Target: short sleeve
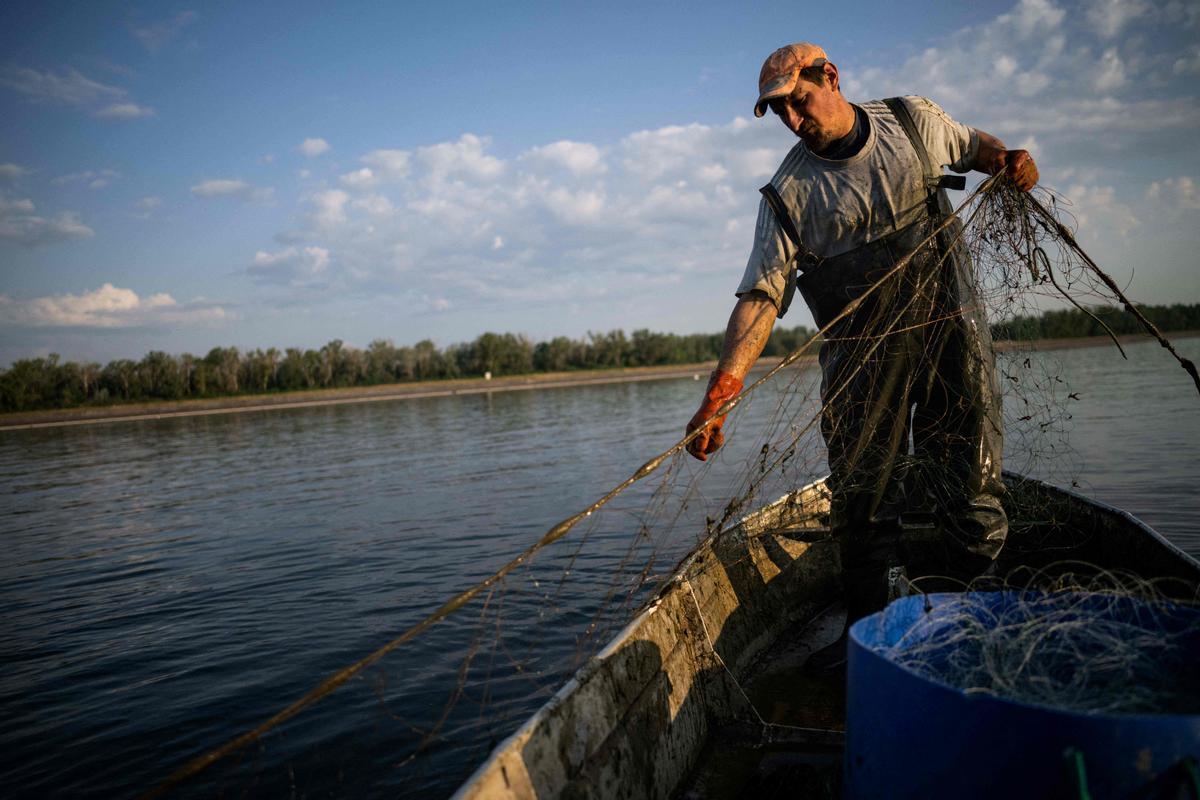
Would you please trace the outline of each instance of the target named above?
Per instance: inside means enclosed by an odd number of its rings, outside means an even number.
[[[784,234],[764,198],[760,203],[753,246],[743,277],[736,291],[738,297],[755,290],[762,291],[768,296],[778,311],[785,291],[788,274],[795,250]]]
[[[978,134],[975,129],[957,122],[936,103],[926,98],[917,96],[907,96],[903,98],[908,109],[932,159],[939,167],[947,167],[955,172],[964,173],[969,171],[977,156],[979,144]]]

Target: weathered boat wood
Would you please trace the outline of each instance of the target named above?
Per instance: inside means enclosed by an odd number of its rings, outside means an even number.
[[[737,796],[749,791],[768,796],[774,789],[792,797],[836,796],[843,708],[841,677],[805,675],[802,664],[811,652],[836,637],[843,619],[836,603],[840,568],[836,543],[823,533],[829,495],[820,481],[789,494],[703,542],[683,562],[654,600],[517,732],[505,740],[458,791],[455,798],[645,798]],[[1175,581],[1163,583],[1163,592],[1192,600],[1200,584],[1200,564],[1128,513],[1020,476],[1008,475],[1010,535],[999,566],[1004,573],[1023,565],[1037,569],[1068,560]]]

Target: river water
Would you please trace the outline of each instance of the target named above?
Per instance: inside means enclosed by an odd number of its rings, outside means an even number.
[[[0,657],[0,783],[8,796],[129,796],[152,788],[183,762],[262,721],[329,675],[378,648],[457,592],[481,580],[564,517],[583,508],[675,440],[702,392],[702,381],[670,380],[0,433],[0,601],[5,609]],[[650,588],[703,533],[702,517],[717,514],[744,457],[733,440],[728,456],[703,472],[681,462],[680,474],[695,481],[688,509],[670,537],[636,537],[655,485],[637,486],[611,511],[480,602],[404,647],[238,756],[175,789],[179,796],[256,794],[434,796],[449,794],[492,745],[549,695],[587,649],[606,636],[642,595],[606,605],[614,571],[638,574]],[[1083,491],[1138,515],[1192,555],[1200,558],[1200,401],[1185,374],[1155,344],[1128,345],[1128,362],[1106,347],[1053,351],[1037,356],[1044,393],[1060,398],[1064,410],[1040,441],[1010,435],[1008,465]],[[472,677],[488,672],[493,680],[471,683],[439,728],[462,658],[476,644]],[[770,415],[770,396],[745,411],[736,428],[742,433]],[[1183,354],[1200,361],[1200,338],[1179,340]]]

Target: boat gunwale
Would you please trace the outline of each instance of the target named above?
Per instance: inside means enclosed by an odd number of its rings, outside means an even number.
[[[1155,529],[1135,515],[1128,511],[1100,500],[1095,499],[1075,490],[1057,486],[1042,480],[1006,470],[1002,473],[1008,484],[1018,482],[1035,485],[1039,490],[1048,490],[1052,493],[1057,493],[1123,519],[1138,528],[1158,544],[1183,561],[1189,564],[1200,573],[1200,560],[1194,557],[1169,540]]]
[[[488,756],[463,782],[452,796],[450,800],[462,800],[476,783],[491,770],[500,757],[526,739],[603,665],[605,659],[620,651],[625,644],[633,640],[637,634],[660,609],[668,593],[688,581],[690,571],[707,553],[711,553],[716,542],[725,537],[735,535],[749,523],[766,516],[793,498],[818,489],[825,483],[824,477],[786,494],[740,518],[726,527],[710,533],[682,558],[670,576],[659,589],[612,639],[570,676],[564,684],[515,731],[496,745]]]

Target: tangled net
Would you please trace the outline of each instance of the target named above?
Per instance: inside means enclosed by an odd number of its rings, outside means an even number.
[[[965,691],[1075,712],[1114,714],[1164,713],[1200,714],[1200,680],[1194,667],[1200,652],[1200,609],[1167,599],[1154,582],[1129,573],[1088,569],[1085,573],[1065,571],[1048,580],[1045,572],[1011,576],[1006,590],[943,596],[926,605],[926,613],[892,645],[874,648],[882,657],[915,673]]]
[[[264,747],[265,737],[354,679],[369,678],[385,714],[397,727],[389,742],[399,771],[431,754],[462,768],[483,758],[490,746],[553,694],[566,675],[597,650],[670,575],[663,567],[758,504],[820,478],[829,470],[825,440],[838,433],[839,418],[824,414],[876,358],[903,340],[914,362],[936,365],[943,339],[939,332],[954,326],[956,314],[985,313],[995,319],[1036,310],[1038,297],[1055,296],[1075,304],[1102,302],[1126,306],[1200,385],[1194,364],[1182,358],[1078,245],[1051,192],[1021,193],[999,176],[983,182],[946,223],[934,229],[831,322],[715,413],[729,416],[726,432],[739,444],[699,467],[682,454],[700,429],[656,455],[590,505],[551,527],[494,573],[452,597],[374,651],[333,674],[268,719],[179,767],[145,796],[162,796],[221,761],[238,768],[244,751]],[[1005,352],[997,367],[1005,399],[1004,432],[1022,459],[1014,468],[1069,485],[1076,478],[1068,444],[1070,394],[1051,363],[1027,346]],[[905,487],[911,504],[952,495],[963,476],[947,467],[942,451],[954,442],[911,450],[907,398],[921,393],[924,369],[898,377],[889,401],[895,433],[886,476],[868,468],[848,472],[864,483],[852,489],[887,503],[896,486]],[[398,710],[406,700],[389,692],[383,661],[449,629],[462,655],[441,711],[415,722]],[[1140,680],[1144,657],[1118,629],[1108,628],[1101,643],[1085,644],[1066,637],[1076,629],[1063,609],[1052,637],[1001,619],[990,628],[1015,632],[1021,642],[1051,639],[1085,650],[1117,645],[1132,658],[1121,678],[1089,667],[1088,687],[1099,680],[1110,690],[1076,689],[1072,682],[1054,688],[1055,695],[1096,694],[1114,703],[1114,683]],[[913,269],[914,256],[938,236],[950,237],[973,256],[976,307],[956,310],[937,298],[938,267]],[[857,318],[853,346],[862,368],[846,370],[824,390],[814,362],[819,341],[853,314]],[[995,646],[980,644],[976,649],[998,665],[988,673],[1003,672],[1017,656],[1000,656]],[[721,497],[710,496],[705,479],[714,468],[721,479]],[[1117,597],[1116,586],[1100,591],[1091,586],[1086,596]],[[428,781],[413,791],[425,794],[446,788]],[[393,672],[424,670],[424,664],[391,665]],[[569,658],[547,658],[554,648],[574,654]],[[592,555],[605,542],[613,558]],[[573,548],[554,547],[573,533]],[[256,774],[224,780],[260,782]],[[925,420],[927,430],[945,420]]]

